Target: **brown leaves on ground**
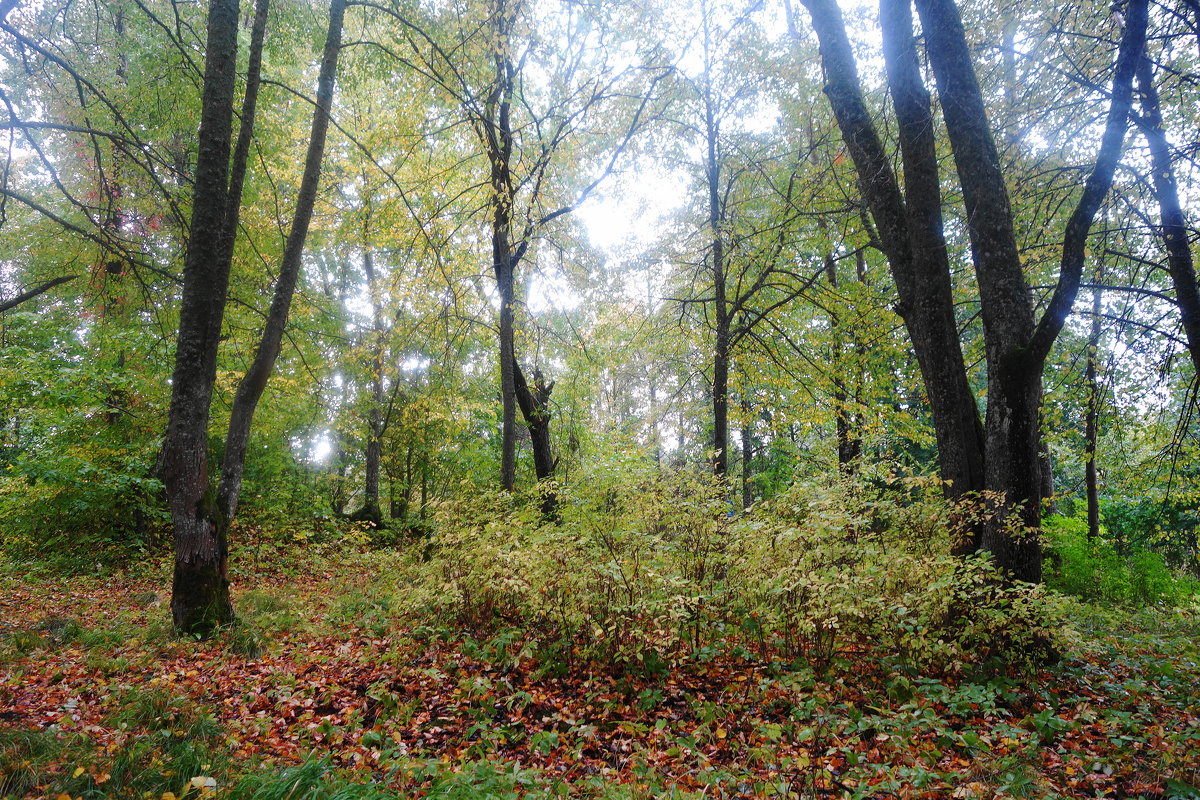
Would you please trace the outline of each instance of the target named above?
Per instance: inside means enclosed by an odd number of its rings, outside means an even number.
[[[663,675],[631,676],[567,652],[538,658],[527,640],[509,637],[484,646],[444,632],[320,621],[341,588],[332,575],[275,588],[312,619],[298,630],[226,636],[202,643],[169,636],[164,586],[155,582],[58,580],[0,590],[8,659],[0,668],[0,725],[10,730],[53,730],[64,736],[81,732],[94,744],[98,763],[79,766],[106,777],[103,755],[137,732],[112,721],[131,693],[161,692],[186,698],[217,719],[235,769],[279,769],[316,753],[349,770],[379,776],[406,759],[436,760],[448,767],[478,759],[518,763],[568,785],[596,776],[609,783],[648,783],[730,797],[805,790],[813,797],[1161,797],[1199,777],[1200,723],[1195,677],[1165,672],[1156,677],[1138,672],[1151,656],[1109,659],[1101,651],[1022,681],[1001,681],[991,690],[894,676],[868,648],[849,653],[822,678],[731,655],[683,659]]]

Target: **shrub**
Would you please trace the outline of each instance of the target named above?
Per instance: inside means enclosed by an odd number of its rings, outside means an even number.
[[[1160,553],[1137,547],[1124,556],[1106,536],[1103,528],[1100,538],[1088,542],[1086,518],[1080,517],[1051,516],[1044,524],[1049,559],[1046,574],[1046,584],[1055,590],[1090,601],[1132,606],[1156,604],[1179,605],[1189,602],[1200,593],[1200,583],[1194,577],[1173,573]]]
[[[849,642],[867,641],[916,670],[957,670],[990,660],[1027,666],[1052,654],[1057,620],[1039,589],[1008,586],[983,557],[964,561],[948,557],[951,515],[932,481],[880,475],[868,481],[799,486],[748,514],[732,516],[723,486],[704,475],[611,468],[586,477],[564,501],[561,525],[541,523],[533,503],[522,506],[500,497],[480,497],[439,521],[427,562],[416,566],[408,610],[423,620],[431,615],[486,639],[509,627],[521,629],[540,642],[535,650],[566,660],[578,653],[627,671],[655,673],[685,654],[705,655],[715,646],[739,646],[772,658],[800,659],[823,671]]]

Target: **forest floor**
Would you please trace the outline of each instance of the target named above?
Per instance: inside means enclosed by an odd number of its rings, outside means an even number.
[[[916,677],[886,673],[866,646],[843,649],[820,671],[759,658],[739,649],[704,649],[636,677],[583,662],[568,652],[536,657],[518,632],[494,632],[487,637],[399,622],[391,604],[400,587],[387,583],[386,556],[373,554],[287,565],[261,563],[244,554],[234,585],[243,626],[207,642],[184,641],[170,636],[166,565],[128,574],[63,578],[0,563],[0,795],[18,797],[445,797],[822,797],[905,798],[1200,797],[1200,615],[1195,610],[1111,611],[1080,607],[1079,646],[1059,663],[1032,676]]]

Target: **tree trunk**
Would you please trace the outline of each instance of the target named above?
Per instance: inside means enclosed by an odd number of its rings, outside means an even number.
[[[1141,127],[1148,143],[1151,157],[1152,184],[1160,211],[1160,233],[1168,260],[1168,270],[1172,280],[1191,359],[1198,375],[1200,375],[1200,298],[1186,218],[1182,209],[1168,141],[1163,130],[1163,121],[1157,88],[1154,83],[1152,67],[1148,58],[1141,58],[1137,76],[1142,109]]]
[[[352,517],[357,521],[370,523],[377,528],[383,527],[384,523],[380,503],[380,483],[382,440],[386,428],[383,411],[386,400],[383,376],[383,340],[384,328],[380,312],[382,304],[372,250],[369,243],[370,211],[368,202],[364,217],[363,229],[364,239],[363,263],[371,309],[371,348],[370,405],[367,416],[367,439],[365,451],[364,478],[364,502],[362,508]]]
[[[939,96],[964,199],[967,225],[980,294],[988,372],[988,388],[985,430],[985,502],[994,510],[982,531],[980,545],[1019,580],[1039,581],[1042,563],[1037,532],[1040,520],[1039,419],[1041,395],[1041,361],[1028,358],[1024,350],[1034,331],[1033,303],[1022,272],[1009,200],[998,155],[958,11],[951,0],[918,0],[928,54],[938,86]]]
[[[502,272],[498,268],[497,277],[500,287],[501,303],[499,333],[500,384],[502,403],[501,438],[501,489],[511,492],[515,487],[516,457],[516,425],[515,378],[513,367],[515,361],[513,291],[513,279],[510,266]]]
[[[329,461],[331,467],[330,472],[329,502],[331,510],[334,516],[339,518],[345,515],[345,506],[348,501],[346,489],[346,474],[348,467],[348,460],[342,446],[341,438],[335,433]]]
[[[713,470],[716,477],[724,477],[728,469],[728,399],[730,324],[725,282],[725,243],[722,229],[723,207],[720,182],[721,172],[719,145],[719,123],[716,116],[709,77],[706,71],[704,88],[706,152],[705,172],[708,196],[711,272],[713,282],[715,330],[713,358],[712,402],[713,412]]]
[[[910,0],[883,0],[880,15],[888,80],[897,116],[905,179],[905,198],[862,96],[856,67],[840,12],[833,0],[805,0],[819,38],[828,81],[827,92],[896,281],[901,313],[912,341],[933,412],[942,475],[952,496],[982,489],[997,513],[955,551],[966,552],[980,546],[992,553],[1000,567],[1019,580],[1038,581],[1041,572],[1039,522],[1041,493],[1038,426],[1042,367],[1077,292],[1086,237],[1097,208],[1110,187],[1126,126],[1133,66],[1144,45],[1146,0],[1131,0],[1129,22],[1121,43],[1108,119],[1097,161],[1066,229],[1059,282],[1045,315],[1035,327],[1031,299],[1021,271],[1006,188],[958,10],[951,0],[916,0],[963,194],[981,302],[988,367],[987,426],[981,426],[959,345],[940,211],[941,201],[929,98],[921,80],[914,43]]]
[[[1046,515],[1058,515],[1058,506],[1055,493],[1053,460],[1045,436],[1044,418],[1039,426],[1040,432],[1039,472],[1041,483],[1041,494],[1043,501],[1043,510]]]
[[[234,399],[226,438],[220,485],[217,494],[223,526],[227,526],[237,511],[252,420],[280,351],[292,300],[298,280],[303,252],[317,195],[331,108],[346,0],[331,0],[329,25],[320,68],[316,102],[303,174],[270,309],[251,365],[239,383]]]
[[[208,431],[209,409],[215,379],[218,342],[229,275],[229,262],[223,258],[223,238],[231,201],[228,182],[237,53],[238,0],[210,0],[207,24],[206,57],[191,222],[185,257],[181,310],[167,429],[161,457],[161,470],[172,519],[175,559],[171,608],[176,630],[204,636],[233,619],[227,576],[225,526],[219,523],[219,513],[208,483]]]
[[[541,496],[540,506],[543,517],[550,521],[558,521],[557,489],[554,484],[555,470],[557,461],[553,456],[551,446],[550,421],[552,413],[549,407],[549,400],[554,387],[553,380],[547,383],[539,369],[532,372],[533,386],[529,385],[519,365],[514,358],[513,367],[515,387],[515,396],[531,438],[535,470]]]
[[[835,421],[835,441],[840,475],[853,475],[855,464],[861,452],[861,438],[855,435],[855,428],[849,406],[850,394],[845,376],[844,360],[846,353],[842,322],[836,310],[830,307],[829,320],[832,343],[832,356],[834,360],[833,379],[833,409]],[[835,259],[831,251],[831,246],[827,246],[824,262],[826,278],[831,288],[836,292],[839,286]],[[823,231],[828,227],[822,218],[817,222]]]
[[[741,435],[742,484],[741,489],[743,510],[749,509],[754,502],[753,491],[753,477],[752,462],[754,449],[753,444],[753,427],[752,408],[748,400],[743,398],[741,402],[741,410],[743,417],[743,424]]]
[[[948,256],[943,234],[941,186],[930,97],[921,78],[914,41],[911,8],[907,0],[885,0],[881,4],[881,20],[887,74],[896,112],[904,173],[904,201],[892,200],[893,214],[901,219],[893,248],[901,253],[902,270],[893,269],[900,301],[898,310],[908,329],[931,406],[942,478],[948,482],[947,495],[953,499],[980,492],[985,486],[984,436],[977,403],[969,384],[958,334]],[[979,548],[980,530],[970,525],[953,550],[961,555]],[[896,179],[889,169],[888,177],[893,185]],[[889,194],[899,193],[889,186]]]
[[[379,498],[380,494],[380,480],[381,442],[379,438],[372,433],[369,437],[365,451],[364,479],[364,503],[362,508],[352,516],[357,522],[368,522],[377,528],[384,527]],[[372,411],[371,426],[375,424],[377,414]]]
[[[1097,372],[1098,351],[1101,333],[1101,290],[1094,288],[1091,329],[1088,344],[1085,378],[1088,394],[1085,418],[1085,488],[1088,526],[1087,537],[1089,542],[1095,541],[1099,535],[1100,521],[1098,479],[1096,460],[1099,414],[1101,395]]]
[[[420,504],[419,517],[422,522],[427,521],[429,494],[430,472],[430,467],[427,454],[423,454],[421,461],[421,471]]]
[[[410,441],[405,450],[405,459],[402,476],[390,475],[389,485],[390,495],[390,517],[394,520],[407,520],[411,501],[411,493],[412,461],[413,449]],[[402,492],[397,491],[398,485],[402,487]]]
[[[914,47],[910,8],[903,0],[888,0],[881,11],[889,83],[896,104],[906,180],[907,203],[863,97],[856,67],[842,18],[833,0],[804,0],[818,35],[827,77],[826,92],[858,175],[859,186],[876,223],[882,247],[895,280],[900,301],[897,309],[905,324],[931,406],[941,475],[947,496],[954,498],[984,489],[984,430],[966,373],[958,336],[946,249],[941,235],[940,188],[929,97],[921,82]],[[979,532],[970,531],[954,548],[960,554],[976,550]]]
[[[1083,267],[1087,235],[1100,205],[1110,189],[1123,144],[1132,97],[1133,74],[1144,49],[1147,0],[1131,0],[1117,60],[1109,112],[1097,160],[1065,229],[1058,285],[1041,320],[1035,326],[1031,298],[1022,271],[1007,191],[958,9],[952,0],[916,0],[963,195],[968,229],[980,295],[988,368],[988,403],[985,431],[985,485],[996,512],[984,526],[981,544],[1010,575],[1018,580],[1037,582],[1041,578],[1039,432],[1042,369],[1074,301]]]
[[[502,410],[501,431],[501,489],[511,492],[515,486],[516,443],[515,353],[514,336],[515,270],[522,254],[514,251],[512,227],[515,192],[511,169],[514,142],[511,119],[511,106],[514,89],[515,68],[507,45],[512,21],[505,0],[496,0],[494,21],[497,44],[494,56],[494,75],[490,93],[486,99],[483,117],[478,120],[479,134],[483,141],[489,162],[492,259],[500,302],[499,325],[499,361]]]

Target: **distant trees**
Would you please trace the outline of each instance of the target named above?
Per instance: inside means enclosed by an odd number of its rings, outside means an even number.
[[[269,484],[303,487],[306,525],[327,532],[349,521],[418,529],[453,496],[516,488],[528,457],[546,521],[558,516],[558,485],[612,455],[715,471],[728,501],[747,507],[798,479],[937,467],[949,497],[981,512],[958,551],[987,550],[1018,579],[1037,580],[1045,450],[1053,451],[1064,500],[1087,495],[1093,537],[1103,537],[1112,491],[1174,493],[1192,474],[1175,466],[1190,445],[1200,310],[1186,201],[1197,177],[1186,156],[1195,37],[1167,9],[1129,0],[1118,11],[1074,4],[985,6],[970,0],[882,0],[879,17],[825,0],[805,0],[821,48],[768,5],[730,0],[534,4],[525,0],[458,0],[434,6],[391,0],[337,0],[324,7],[215,0],[200,5],[152,2],[0,4],[0,129],[6,141],[0,192],[0,507],[38,531],[35,515],[62,520],[59,536],[87,517],[102,534],[152,546],[160,529],[175,538],[175,625],[201,635],[230,619],[227,566],[230,521],[274,525],[294,511]],[[860,71],[854,41],[865,21],[882,32],[882,62]],[[354,10],[345,56],[338,32],[347,8]],[[588,198],[605,203],[606,215],[579,213]],[[325,36],[320,71],[307,57]],[[113,528],[95,508],[121,508]],[[49,389],[32,376],[58,371]]]

